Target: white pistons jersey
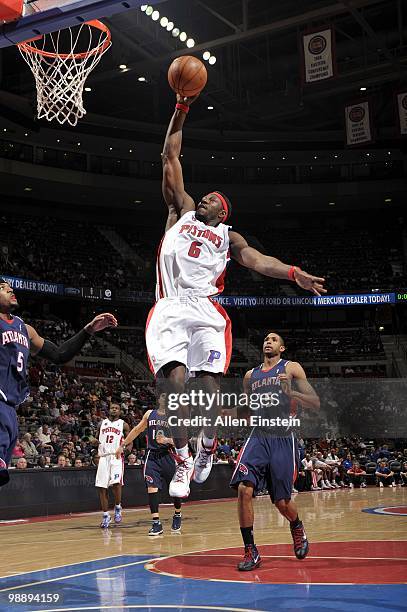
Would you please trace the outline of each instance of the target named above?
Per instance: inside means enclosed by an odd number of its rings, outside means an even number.
[[[104,419],[101,425],[99,435],[99,456],[101,456],[115,453],[119,447],[124,438],[123,435],[124,420],[120,419],[111,422],[109,419]]]
[[[222,223],[215,227],[211,227],[196,219],[194,211],[190,211],[182,216],[173,227],[168,230],[162,240],[159,248],[157,262],[157,278],[156,299],[167,297],[177,297],[187,294],[203,297],[213,296],[223,291],[226,266],[230,258],[229,249],[229,226]]]

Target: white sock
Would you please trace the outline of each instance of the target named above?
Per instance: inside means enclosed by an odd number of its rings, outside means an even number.
[[[176,448],[176,452],[181,458],[185,459],[189,457],[189,452],[188,445],[186,445],[180,448]]]
[[[206,449],[210,449],[213,447],[214,443],[214,438],[207,438],[204,434],[202,440]]]
[[[106,517],[110,516],[108,511],[104,512],[103,511],[103,516]]]
[[[121,510],[122,509],[121,504],[117,504],[119,505],[115,505],[115,509],[117,510]]]

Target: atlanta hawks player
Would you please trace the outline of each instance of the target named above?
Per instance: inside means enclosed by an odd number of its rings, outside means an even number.
[[[223,290],[223,282],[227,263],[231,257],[244,266],[266,276],[291,280],[317,295],[327,292],[323,287],[324,279],[307,274],[298,267],[287,265],[252,248],[239,233],[231,231],[227,222],[231,215],[231,204],[227,197],[217,190],[203,196],[197,205],[184,188],[182,169],[179,159],[182,140],[182,128],[191,103],[196,98],[182,98],[177,94],[177,103],[167,131],[162,155],[163,173],[162,191],[169,210],[165,233],[159,248],[157,264],[157,302],[149,314],[146,327],[146,341],[150,367],[157,376],[167,377],[167,392],[179,393],[183,392],[186,371],[197,376],[204,392],[213,393],[217,391],[221,374],[227,371],[231,355],[232,344],[230,319],[224,309],[212,298]],[[186,497],[189,493],[189,484],[193,471],[195,482],[204,482],[209,474],[216,445],[214,428],[208,428],[199,435],[195,463],[189,455],[186,429],[178,427],[173,436],[180,461],[169,489],[171,497]],[[181,407],[176,415],[180,418],[187,417],[188,407]]]
[[[115,503],[114,521],[117,525],[122,522],[121,505],[121,500],[124,469],[124,463],[123,458],[116,459],[116,451],[119,449],[124,438],[129,432],[129,426],[124,420],[120,418],[121,410],[119,403],[112,401],[110,405],[109,414],[109,418],[104,419],[99,426],[97,435],[99,443],[98,453],[99,459],[95,485],[99,490],[99,495],[103,517],[100,527],[104,529],[108,528],[111,521],[110,515],[108,511],[108,488],[112,487]]]

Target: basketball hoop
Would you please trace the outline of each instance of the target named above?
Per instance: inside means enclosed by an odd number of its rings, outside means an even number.
[[[54,118],[61,124],[68,123],[73,126],[87,113],[83,105],[83,90],[85,82],[89,74],[98,63],[111,44],[111,32],[100,20],[92,20],[78,26],[78,31],[74,32],[74,28],[41,35],[36,38],[17,44],[22,56],[31,69],[35,79],[37,92],[37,108],[38,118],[44,118],[51,122]],[[85,51],[78,52],[79,49],[85,47]],[[69,52],[61,52],[68,48]]]

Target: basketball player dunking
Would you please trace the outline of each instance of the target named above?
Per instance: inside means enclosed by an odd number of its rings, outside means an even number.
[[[167,378],[167,391],[180,394],[184,388],[186,371],[195,375],[205,393],[216,393],[219,387],[220,376],[227,370],[231,356],[232,344],[230,319],[225,311],[212,297],[222,292],[226,267],[230,256],[246,267],[266,276],[294,281],[303,288],[319,295],[326,292],[323,286],[324,279],[310,275],[299,268],[285,264],[252,248],[240,234],[230,230],[231,204],[227,197],[218,191],[213,191],[203,196],[197,205],[184,188],[182,168],[179,159],[182,140],[182,128],[191,103],[196,98],[181,98],[177,93],[177,103],[167,131],[162,154],[163,174],[162,192],[168,207],[168,216],[164,236],[158,249],[156,303],[149,314],[146,326],[146,342],[150,366],[156,376]],[[188,452],[186,428],[179,427],[173,436],[179,461],[169,490],[171,497],[188,497],[192,473],[196,482],[203,483],[210,473],[216,443],[214,427],[207,428],[199,434],[195,462]],[[188,406],[178,409],[179,419],[188,417]]]
[[[146,412],[140,422],[128,434],[116,456],[119,456],[123,449],[147,429],[147,453],[143,473],[148,495],[149,503],[152,519],[152,525],[148,533],[149,536],[157,536],[163,534],[163,529],[159,515],[159,507],[160,493],[165,482],[168,486],[176,470],[176,463],[173,450],[173,441],[170,436],[168,422],[166,414],[166,397],[163,393],[159,395],[158,408]],[[171,532],[181,532],[181,501],[179,497],[173,497],[175,512],[173,516]]]
[[[306,557],[309,547],[307,538],[295,504],[291,499],[292,487],[297,475],[299,458],[296,440],[292,429],[284,427],[271,428],[254,427],[242,448],[231,481],[231,486],[238,489],[238,512],[241,532],[245,547],[244,559],[238,565],[239,571],[249,571],[259,566],[261,559],[254,542],[253,529],[254,515],[252,498],[267,485],[271,500],[283,516],[289,520],[296,558],[301,559]],[[245,392],[248,396],[255,394],[270,398],[273,393],[278,400],[275,406],[265,403],[263,410],[255,413],[263,417],[287,419],[295,414],[295,409],[298,404],[308,408],[319,408],[320,403],[319,398],[310,384],[302,367],[298,362],[293,362],[282,359],[282,354],[285,350],[284,342],[280,335],[271,331],[265,338],[263,344],[263,363],[246,373],[243,383]],[[298,390],[291,389],[293,380]]]
[[[5,279],[0,278],[0,434],[0,486],[7,484],[9,480],[8,466],[18,435],[18,423],[15,409],[29,396],[29,387],[27,377],[27,361],[30,352],[59,365],[66,363],[79,353],[91,335],[106,328],[118,326],[116,318],[110,313],[99,314],[78,333],[58,347],[52,342],[41,337],[31,325],[25,324],[23,320],[12,314],[18,307],[18,302],[12,288]]]
[[[110,405],[109,414],[109,418],[104,419],[98,426],[97,438],[99,443],[98,450],[98,455],[99,459],[96,477],[95,484],[99,491],[99,495],[103,516],[100,527],[104,529],[108,529],[111,519],[108,509],[109,504],[108,497],[108,488],[112,487],[115,503],[114,520],[115,524],[120,524],[122,520],[122,509],[121,504],[124,468],[124,462],[122,458],[117,458],[116,451],[121,448],[121,444],[125,435],[129,434],[129,425],[121,418],[121,410],[119,402],[112,401]]]

